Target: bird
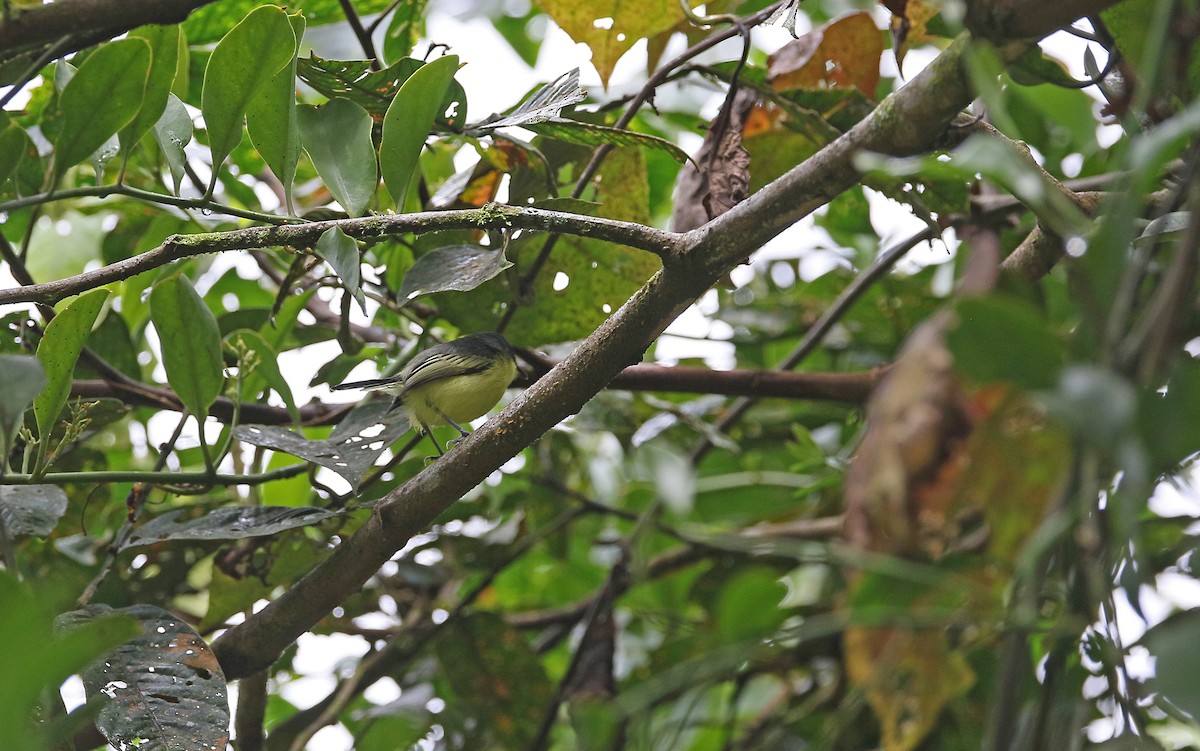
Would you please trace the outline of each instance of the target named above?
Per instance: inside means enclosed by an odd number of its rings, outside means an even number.
[[[461,425],[483,416],[497,404],[518,373],[515,351],[503,335],[495,332],[485,332],[464,336],[452,341],[432,346],[417,353],[397,376],[344,383],[334,386],[333,390],[360,389],[381,391],[394,395],[388,413],[399,410],[432,441],[440,458],[445,452],[432,433],[431,427],[448,424],[458,430],[461,437],[446,444],[448,449],[469,434]]]

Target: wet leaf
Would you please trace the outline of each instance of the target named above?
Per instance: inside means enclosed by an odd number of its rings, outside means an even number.
[[[107,141],[136,117],[142,104],[151,57],[149,44],[143,39],[129,38],[101,45],[84,62],[66,85],[59,98],[59,106],[63,114],[61,129],[55,139],[54,168],[56,177],[61,178],[69,168],[89,157]]]
[[[7,533],[12,536],[29,535],[41,537],[48,536],[65,513],[68,500],[66,494],[61,488],[51,485],[0,485],[0,518]]]
[[[175,540],[191,540],[208,541],[233,540],[271,535],[291,529],[312,525],[339,515],[344,512],[310,507],[241,506],[232,508],[217,509],[197,518],[180,519],[190,512],[186,509],[177,509],[161,515],[139,526],[122,546],[122,550],[134,547]]]
[[[387,414],[390,404],[387,400],[372,400],[357,407],[338,425],[328,439],[309,439],[277,426],[245,425],[234,427],[233,436],[244,442],[297,456],[334,471],[355,489],[382,453],[410,428],[407,421],[399,411]]]
[[[112,651],[83,672],[83,682],[90,697],[106,697],[95,724],[109,742],[119,748],[202,749],[224,751],[228,743],[229,709],[226,682],[218,660],[203,639],[179,617],[151,605],[137,605],[115,610],[105,605],[95,605],[60,616],[61,627],[68,630],[96,619],[118,615],[136,619],[142,633]]]
[[[505,258],[503,250],[470,245],[456,245],[436,249],[418,258],[405,276],[403,284],[397,294],[397,300],[404,302],[421,295],[447,291],[470,291],[513,265]]]

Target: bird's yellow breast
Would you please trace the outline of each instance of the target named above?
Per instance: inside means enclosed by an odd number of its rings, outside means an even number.
[[[517,370],[513,359],[502,359],[483,372],[448,377],[427,382],[401,394],[401,406],[413,424],[431,426],[448,424],[442,414],[461,425],[484,415],[497,404],[515,377]]]

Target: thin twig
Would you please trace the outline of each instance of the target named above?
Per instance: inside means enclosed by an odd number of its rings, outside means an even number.
[[[257,485],[302,474],[308,467],[308,463],[300,463],[253,474],[237,474],[211,473],[206,471],[182,472],[139,470],[112,470],[46,473],[40,476],[28,474],[7,474],[0,481],[0,485],[18,485],[39,484],[62,485],[98,483],[102,484],[132,482],[139,482],[151,485],[248,486]]]
[[[370,33],[364,28],[361,20],[351,1],[352,0],[338,0],[350,27],[363,50],[365,57],[369,62],[372,70],[377,71],[382,69]]]
[[[832,304],[806,333],[795,349],[777,366],[776,370],[790,370],[796,367],[816,349],[830,330],[849,310],[857,300],[901,258],[919,243],[930,241],[938,236],[939,230],[932,226],[927,226],[919,232],[887,249],[876,258],[874,262],[849,284]],[[725,432],[740,420],[759,399],[748,395],[737,400],[714,428],[720,432]],[[692,450],[690,458],[693,464],[698,464],[713,446],[711,439],[706,436],[701,438]]]

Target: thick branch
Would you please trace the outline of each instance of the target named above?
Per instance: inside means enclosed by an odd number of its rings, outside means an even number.
[[[1039,3],[1026,0],[989,0],[985,2],[969,2],[964,4],[966,15],[964,21],[966,27],[978,37],[995,40],[1036,40],[1053,30],[1067,26],[1080,17],[1098,14],[1102,10],[1116,3],[1120,0],[1059,0]]]
[[[589,237],[634,247],[668,258],[678,252],[680,235],[633,223],[532,208],[489,205],[481,209],[416,213],[250,228],[230,231],[173,236],[157,248],[121,261],[65,279],[0,291],[0,304],[23,302],[53,303],[73,295],[136,275],[187,257],[222,251],[274,247],[310,247],[327,230],[337,227],[355,239],[368,239],[400,234],[416,234],[455,229],[523,229]]]
[[[889,97],[869,117],[825,149],[716,220],[682,237],[666,235],[663,269],[561,363],[521,395],[498,416],[459,444],[452,457],[439,461],[388,495],[358,532],[335,549],[330,556],[268,606],[225,633],[213,645],[227,677],[236,678],[252,673],[271,663],[292,642],[372,576],[410,538],[502,464],[567,416],[575,413],[625,367],[635,364],[668,323],[710,287],[717,277],[754,252],[759,246],[859,181],[852,157],[865,148],[904,156],[930,149],[955,114],[972,99],[963,59],[967,41],[961,38],[915,79]]]
[[[7,20],[0,18],[0,57],[13,50],[30,48],[53,42],[65,36],[114,37],[145,24],[180,24],[195,9],[208,4],[214,0],[69,0],[15,9]]]

